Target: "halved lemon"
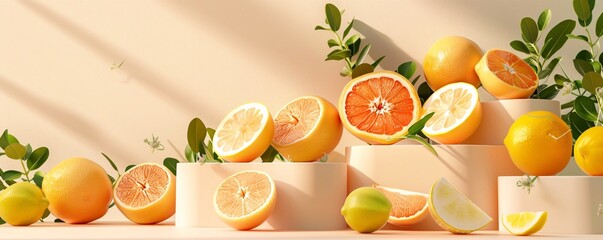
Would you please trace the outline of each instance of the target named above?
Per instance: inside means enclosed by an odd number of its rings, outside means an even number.
[[[525,236],[531,235],[541,230],[544,226],[546,222],[548,213],[545,211],[541,211],[539,212],[521,212],[508,214],[504,214],[501,216],[503,225],[510,233],[514,235]]]
[[[213,140],[214,150],[222,159],[232,162],[249,162],[254,160],[260,156],[269,147],[274,134],[274,123],[269,111],[265,105],[258,103],[248,103],[236,108],[227,115],[222,121],[217,128]]]
[[[499,49],[491,49],[484,54],[482,58],[475,66],[475,70],[484,88],[495,97],[499,99],[512,99],[529,98],[538,86],[538,77],[533,69],[522,59],[513,53]]]
[[[460,143],[472,135],[480,124],[482,116],[482,109],[477,89],[473,85],[462,82],[447,85],[435,91],[432,95],[424,104],[423,108],[425,114],[435,113],[433,117],[428,121],[423,129],[423,133],[428,137],[440,143],[447,144],[451,144]]]
[[[228,177],[220,184],[215,193],[214,198],[214,207],[218,216],[228,225],[239,230],[250,230],[262,224],[270,215],[275,207],[276,199],[276,191],[275,184],[272,178],[265,172],[249,170],[236,173]]]
[[[419,223],[425,219],[425,217],[429,215],[428,206],[428,194],[393,188],[375,185],[372,186],[384,194],[392,203],[392,207],[388,221],[391,224],[402,227],[412,225]]]
[[[430,193],[430,197],[428,203],[431,215],[437,224],[444,229],[453,233],[466,234],[480,229],[488,225],[493,219],[468,198],[453,187],[445,178],[441,178],[433,184]]]
[[[275,125],[275,134],[272,143],[275,149],[285,158],[295,162],[304,162],[315,161],[329,153],[336,147],[340,140],[342,135],[343,127],[336,107],[325,99],[317,96],[305,96],[296,99],[290,102],[276,114],[274,121]]]

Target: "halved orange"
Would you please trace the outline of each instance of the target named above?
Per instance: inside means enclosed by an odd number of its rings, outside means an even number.
[[[479,77],[482,84],[487,91],[495,97],[499,99],[512,99],[529,98],[537,88],[538,84],[538,77],[533,69],[522,59],[513,53],[499,49],[492,49],[487,51],[475,67],[475,70]]]
[[[216,129],[213,140],[214,151],[223,159],[232,162],[249,162],[254,160],[260,156],[269,147],[274,134],[274,123],[268,109],[265,105],[258,103],[249,103],[238,107],[231,111],[221,122]]]
[[[420,119],[422,113],[420,100],[416,91],[411,82],[401,75],[397,73],[389,71],[379,71],[360,76],[349,82],[344,88],[339,100],[339,114],[344,127],[355,136],[364,141],[370,144],[392,144],[399,141],[407,133],[410,126]]]
[[[251,170],[236,173],[225,179],[218,187],[214,196],[214,207],[218,216],[228,225],[239,230],[250,230],[262,224],[271,215],[276,203],[276,191],[275,184],[271,177],[265,172]]]
[[[388,223],[401,227],[413,225],[421,222],[429,215],[428,206],[428,200],[429,196],[428,194],[393,188],[375,185],[372,186],[384,194],[392,203],[392,207],[388,221]]]
[[[482,116],[482,111],[477,89],[472,84],[461,82],[446,85],[433,93],[423,106],[425,115],[432,112],[436,114],[428,121],[423,129],[423,133],[428,137],[440,143],[447,144],[451,144],[460,143],[472,135],[480,124]]]
[[[168,169],[161,165],[154,163],[142,163],[128,170],[117,180],[114,190],[114,201],[119,210],[131,221],[140,224],[152,224],[161,222],[172,216],[175,212],[175,186],[176,178]]]
[[[338,144],[342,135],[342,131],[343,127],[336,107],[325,99],[317,96],[304,96],[296,99],[290,102],[276,114],[274,121],[275,127],[275,132],[272,143],[275,149],[285,158],[295,162],[303,162],[314,161],[331,152]]]

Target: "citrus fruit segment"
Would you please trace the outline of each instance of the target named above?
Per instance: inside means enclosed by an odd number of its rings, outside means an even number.
[[[372,186],[384,194],[391,202],[392,206],[389,218],[387,222],[394,225],[403,227],[416,224],[422,221],[429,215],[428,206],[428,199],[429,195],[427,194],[399,189],[397,189],[375,185]]]
[[[345,202],[341,210],[341,212],[347,224],[354,230],[361,233],[370,233],[378,230],[384,226],[387,222],[391,211],[392,205],[388,198],[383,193],[376,189],[371,187],[360,187],[351,192],[346,198]]]
[[[337,145],[341,139],[343,127],[336,107],[325,99],[317,96],[304,96],[296,99],[290,102],[276,114],[274,121],[275,131],[272,144],[277,151],[285,158],[295,162],[303,162],[314,161],[331,152]]]
[[[437,40],[428,50],[423,62],[423,68],[426,80],[429,86],[435,91],[448,84],[458,82],[466,82],[473,85],[476,88],[480,86],[480,81],[474,69],[475,66],[479,61],[482,56],[482,51],[476,43],[466,38],[458,36],[449,36]]]
[[[431,215],[438,225],[444,229],[453,233],[459,233],[463,234],[472,232],[480,229],[489,224],[493,219],[464,195],[457,190],[445,179],[441,178],[433,184],[430,193],[430,197],[428,203]]]
[[[603,176],[603,138],[600,136],[603,136],[603,126],[596,126],[590,128],[582,133],[578,138],[575,143],[574,148],[574,155],[576,163],[580,167],[582,171],[591,176]]]
[[[221,122],[217,128],[213,138],[214,150],[220,157],[228,161],[235,162],[249,162],[254,160],[262,154],[269,146],[274,134],[274,122],[266,106],[259,103],[249,103],[238,107],[231,111]]]
[[[216,212],[223,222],[232,227],[239,230],[250,230],[262,224],[270,215],[275,207],[276,199],[276,192],[275,183],[269,175],[260,171],[244,171],[234,174],[225,179],[218,187],[214,196],[214,207]]]
[[[495,97],[499,99],[510,99],[527,98],[531,96],[538,86],[538,78],[534,70],[522,59],[513,53],[499,49],[492,49],[487,51],[475,67],[475,69],[484,88]]]
[[[98,164],[90,160],[83,158],[70,158],[61,162],[52,168],[45,176],[42,185],[42,190],[49,202],[48,209],[54,216],[61,219],[67,223],[75,224],[86,223],[93,221],[105,215],[113,196],[112,184],[105,170]]]
[[[547,218],[547,211],[542,211],[540,212],[523,212],[507,214],[508,215],[503,214],[501,217],[503,226],[513,235],[526,236],[531,235],[541,230],[544,226],[546,222]]]
[[[34,184],[29,182],[18,182],[8,187],[0,192],[0,218],[10,225],[17,226],[27,226],[32,224],[41,219],[49,203],[40,188]]]
[[[430,138],[444,144],[449,144],[460,143],[472,135],[480,124],[482,116],[482,109],[477,89],[473,85],[466,83],[460,82],[447,85],[434,92],[424,104],[423,108],[425,114],[434,112],[433,118],[429,119],[423,129],[423,133]]]
[[[350,81],[343,89],[339,102],[339,114],[344,127],[355,136],[364,141],[371,144],[392,144],[399,141],[401,137],[407,133],[410,126],[420,119],[422,110],[420,100],[414,87],[405,77],[394,72],[384,71],[380,71],[363,75]]]
[[[175,176],[165,167],[155,163],[144,163],[135,166],[126,172],[117,180],[114,190],[114,197],[115,204],[122,213],[130,220],[135,223],[142,224],[152,224],[161,222],[172,216],[175,212]]]
[[[533,111],[522,115],[511,125],[505,138],[504,143],[515,166],[525,173],[532,176],[547,176],[554,175],[562,171],[566,167],[570,160],[572,151],[572,132],[566,123],[557,115],[547,111]]]

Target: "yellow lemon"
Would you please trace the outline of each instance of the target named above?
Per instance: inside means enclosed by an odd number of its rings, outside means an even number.
[[[603,176],[603,126],[597,126],[588,129],[579,136],[575,143],[574,148],[574,157],[577,164],[583,171],[589,175],[594,176]]]
[[[547,111],[532,111],[521,116],[512,124],[504,141],[506,147],[514,164],[521,170],[529,175],[536,176],[542,176],[555,175],[564,169],[570,160],[572,148],[572,136],[571,131],[565,122],[555,114]]]
[[[547,218],[547,212],[546,211],[542,212],[521,212],[509,214],[503,214],[501,217],[503,226],[513,235],[526,236],[531,235],[541,230],[544,226],[546,222]]]
[[[26,226],[37,222],[42,216],[48,205],[48,202],[40,188],[33,184],[28,182],[20,182],[10,186],[1,192],[0,193],[0,217],[9,224],[15,226]]]
[[[348,195],[342,208],[341,212],[344,217],[347,224],[354,230],[361,233],[370,233],[378,230],[387,223],[390,216],[390,212],[392,208],[392,205],[388,198],[383,193],[376,189],[371,187],[362,187],[353,191]]]

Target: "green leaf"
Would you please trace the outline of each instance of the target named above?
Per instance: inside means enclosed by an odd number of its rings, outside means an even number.
[[[266,151],[261,155],[262,162],[273,162],[277,155],[279,154],[277,150],[271,145],[270,145]]]
[[[589,0],[574,0],[573,3],[573,7],[575,12],[579,19],[585,21],[590,17],[591,17],[592,10],[588,1]]]
[[[15,160],[19,160],[23,158],[23,156],[25,156],[27,150],[25,146],[24,146],[19,143],[12,143],[5,148],[5,152],[6,156],[10,158]]]
[[[351,51],[349,50],[343,50],[337,49],[339,50],[335,50],[328,54],[327,59],[326,57],[325,61],[332,60],[342,60],[351,56]]]
[[[603,63],[603,54],[600,54],[599,57],[599,59],[598,59],[600,63]]]
[[[524,59],[523,60],[534,69],[535,72],[540,72],[541,70],[540,64],[536,58],[536,57],[531,56]]]
[[[561,105],[561,109],[564,110],[562,109],[566,109],[574,107],[575,100],[571,100],[571,101],[565,103]],[[569,118],[569,115],[568,116]]]
[[[341,23],[341,13],[339,9],[334,5],[330,3],[326,4],[325,9],[327,20],[330,27],[332,31],[338,31],[340,27]]]
[[[595,33],[597,37],[602,37],[603,35],[603,11],[600,16],[598,18],[596,24]]]
[[[56,223],[63,223],[65,222],[61,219],[57,218],[53,221]]]
[[[587,27],[592,21],[592,14],[588,19],[584,21],[585,20],[578,19],[578,21],[580,25],[580,26],[585,27]]]
[[[26,147],[26,152],[22,159],[23,160],[27,160],[31,154],[32,152],[32,148],[30,144],[28,144],[24,147]]]
[[[0,220],[0,225],[2,225],[6,223],[1,217]]]
[[[4,149],[9,145],[13,143],[19,143],[19,142],[16,137],[15,137],[7,132],[9,131],[7,130],[6,129],[0,137],[0,146],[3,150]]]
[[[329,47],[330,48],[334,47],[339,46],[339,43],[334,39],[329,39],[327,43]]]
[[[362,64],[369,51],[371,47],[371,44],[368,44],[363,47],[358,56],[356,61],[357,65],[358,65]]]
[[[108,174],[107,173],[108,178],[109,178],[112,185],[115,183],[116,179],[112,176]]]
[[[41,171],[36,171],[33,177],[33,180],[37,187],[42,188],[43,178],[44,180],[45,174],[45,173]]]
[[[600,87],[603,87],[603,78],[600,73],[594,72],[587,72],[583,77],[582,81],[582,85],[584,89],[593,94],[596,94],[596,89]]]
[[[571,81],[562,75],[558,74],[557,73],[554,77],[556,84],[561,87],[563,86],[565,82],[569,82]]]
[[[530,54],[530,51],[524,42],[517,40],[512,40],[514,41],[510,42],[510,46],[515,50],[526,54]]]
[[[427,83],[428,82],[424,82],[420,84],[417,90],[417,92],[422,104],[425,103],[425,102],[434,92],[429,86]]]
[[[188,143],[194,153],[199,153],[201,149],[199,148],[200,144],[204,142],[207,133],[207,129],[203,122],[198,118],[194,118],[189,124],[187,133],[187,137]]]
[[[126,172],[132,168],[136,166],[137,165],[132,164],[130,165],[129,165],[125,168],[125,172]]]
[[[552,14],[550,9],[545,9],[540,15],[538,19],[538,29],[541,31],[549,24],[551,17]]]
[[[530,43],[535,43],[538,38],[538,27],[536,23],[532,18],[528,17],[524,17],[521,21],[520,25],[521,29],[522,36],[524,41]]]
[[[346,45],[350,51],[350,56],[354,56],[360,49],[361,40],[359,35],[352,35],[345,43]]]
[[[2,181],[0,181],[0,191],[1,191],[7,188],[7,185],[6,187]],[[1,173],[0,175],[1,177]]]
[[[433,112],[430,113],[424,116],[418,121],[409,127],[407,136],[408,135],[415,135],[422,131],[422,130],[427,122],[435,113]]]
[[[176,175],[177,169],[177,165],[179,162],[178,160],[174,158],[168,157],[169,158],[165,158],[163,162],[163,165],[167,168],[175,175]]]
[[[19,179],[23,174],[22,172],[14,170],[9,170],[4,172],[3,172],[1,176],[3,180],[7,181]]]
[[[346,65],[345,68],[344,66],[340,72],[340,76],[345,77],[351,76],[352,73]]]
[[[540,79],[544,79],[550,75],[554,70],[561,59],[561,57],[557,57],[557,58],[552,59],[547,66],[538,73],[539,80]]]
[[[589,121],[597,121],[597,117],[598,115],[597,110],[595,105],[596,101],[584,96],[577,96],[574,102],[574,104],[575,112],[583,119]]]
[[[40,147],[33,151],[30,156],[27,160],[27,166],[30,171],[33,170],[40,168],[47,160],[49,156],[49,149],[46,147]],[[113,162],[112,165],[114,165]]]
[[[318,24],[315,28],[315,30],[329,30],[329,29],[319,25]]]
[[[592,65],[594,71],[598,73],[601,73],[602,66],[600,62],[594,61],[589,63]]]
[[[413,86],[414,86],[420,77],[422,75],[417,75],[411,82]]]
[[[45,209],[45,210],[41,218],[41,219],[45,219],[46,218],[50,215],[50,211],[47,209]]]
[[[571,112],[569,117],[572,134],[573,139],[576,140],[583,132],[592,127],[594,127],[594,123],[589,121],[587,121],[582,118],[575,112]]]
[[[110,158],[105,154],[102,152],[101,153],[110,164],[115,171],[119,173],[118,167],[116,165],[111,158]]]
[[[344,31],[343,34],[342,38],[345,39],[346,37],[349,33],[352,28],[353,24],[355,19],[352,19],[352,20]]]
[[[570,39],[574,39],[581,40],[588,43],[588,37],[587,37],[584,35],[579,35],[567,34],[566,36]]]
[[[582,50],[576,55],[575,59],[579,59],[583,60],[587,62],[590,62],[593,58],[592,54],[587,50]]]
[[[556,97],[560,91],[555,84],[551,84],[553,85],[548,86],[540,91],[538,93],[538,99],[552,99]],[[544,86],[546,86],[545,84]]]
[[[545,37],[545,41],[546,45],[543,48],[541,53],[542,57],[548,59],[554,54],[564,45],[567,40],[567,34],[571,34],[575,27],[575,21],[568,19],[563,21],[562,21],[553,27]]]
[[[352,72],[352,78],[356,78],[365,74],[370,73],[374,71],[373,67],[371,65],[367,63],[365,63],[358,65]]]
[[[438,156],[438,155],[437,151],[433,148],[433,146],[426,141],[426,140],[421,137],[414,135],[409,135],[411,136],[407,136],[406,138],[414,140],[420,143],[432,153],[433,155]]]
[[[415,74],[416,70],[417,67],[415,62],[410,61],[408,62],[403,63],[397,67],[397,72],[403,76],[407,79],[411,79],[414,74]]]
[[[536,48],[535,44],[531,43],[524,43],[526,46],[530,54],[537,55],[539,55],[538,49]],[[534,57],[536,61],[537,59],[537,57],[536,56],[532,56],[530,57]],[[545,45],[543,46],[546,46],[546,42]]]
[[[196,162],[197,160],[196,158],[195,160],[195,155],[196,155],[191,149],[189,145],[187,145],[184,152],[186,160],[189,162]]]
[[[380,63],[385,57],[386,56],[383,56],[381,57],[376,60],[375,61],[375,62],[370,65],[375,69],[377,68],[377,67]]]
[[[584,60],[580,59],[574,59],[573,62],[576,69],[578,73],[583,76],[587,73],[590,72],[594,72],[594,69],[592,65],[588,62]]]

